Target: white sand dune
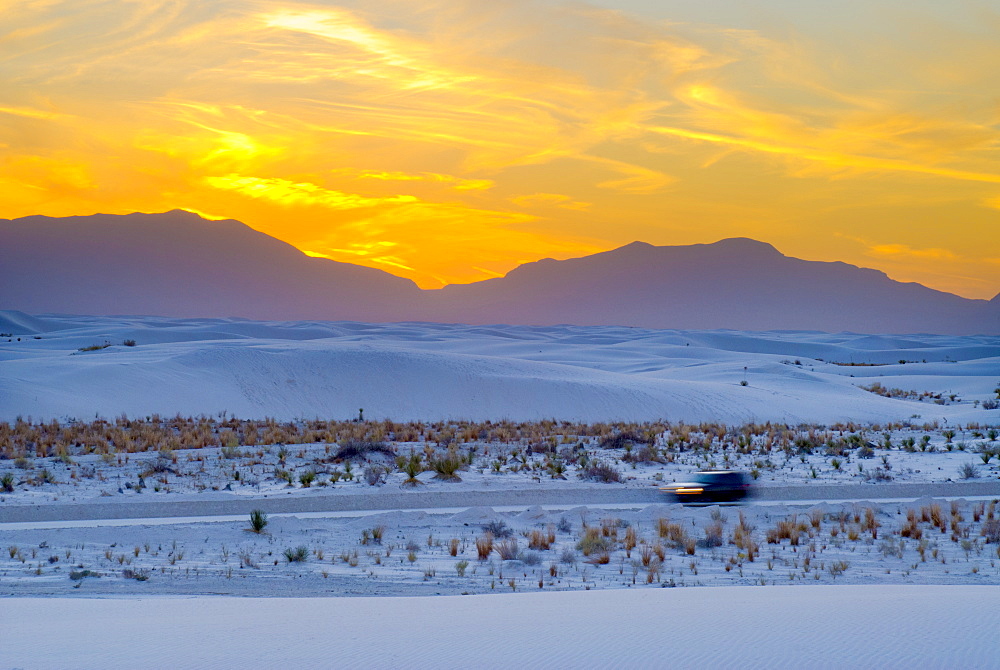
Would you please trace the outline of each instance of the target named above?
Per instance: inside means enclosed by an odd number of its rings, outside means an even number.
[[[1000,668],[1000,637],[992,634],[993,616],[1000,606],[1000,587],[869,586],[737,587],[603,591],[420,598],[273,598],[175,597],[108,599],[62,598],[6,598],[0,611],[0,666],[31,668],[257,668],[298,667],[445,668],[567,667],[578,668],[802,668]]]
[[[35,419],[152,414],[214,414],[225,411],[244,418],[351,418],[363,407],[366,417],[400,420],[469,419],[687,420],[738,423],[769,420],[828,423],[845,420],[868,422],[910,419],[992,422],[997,414],[976,408],[972,401],[992,398],[1000,367],[1000,338],[985,336],[877,336],[843,333],[644,330],[614,327],[574,327],[472,326],[418,323],[372,324],[345,322],[256,322],[234,319],[193,319],[32,316],[3,311],[0,331],[13,334],[0,340],[0,420],[29,415]],[[878,397],[857,387],[874,381],[910,390],[956,394],[961,402],[943,405]],[[78,349],[107,343],[110,347],[87,352]],[[121,346],[125,340],[136,340],[137,347]]]

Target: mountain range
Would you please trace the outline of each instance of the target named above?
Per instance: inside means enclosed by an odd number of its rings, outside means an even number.
[[[267,320],[427,321],[479,324],[501,323],[531,325],[618,325],[650,328],[843,331],[884,333],[1000,334],[1000,294],[990,301],[969,299],[916,284],[894,281],[882,272],[839,262],[814,262],[786,256],[769,244],[745,238],[726,239],[710,244],[658,246],[637,242],[610,251],[562,261],[547,259],[521,265],[500,278],[424,291],[413,282],[373,268],[307,256],[294,247],[234,220],[210,221],[182,210],[156,214],[103,215],[56,218],[36,216],[0,221],[0,308],[32,313],[160,315],[174,317],[238,317]]]

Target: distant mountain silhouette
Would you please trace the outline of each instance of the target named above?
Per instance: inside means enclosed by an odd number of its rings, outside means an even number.
[[[237,317],[272,320],[329,319],[385,321],[393,319],[403,305],[419,298],[420,290],[413,282],[376,269],[307,256],[293,246],[256,231],[235,220],[209,221],[182,209],[158,214],[102,215],[56,218],[37,216],[0,221],[0,306],[32,313],[123,314],[198,317],[202,316]]]
[[[414,320],[471,323],[618,325],[654,328],[848,331],[878,333],[1000,334],[1000,295],[990,301],[968,299],[915,284],[894,281],[881,272],[838,262],[813,262],[785,256],[770,245],[741,237],[708,244],[657,247],[639,241],[608,252],[562,261],[546,259],[516,267],[504,277],[423,292],[410,281],[372,268],[308,257],[290,245],[253,230],[237,221],[210,221],[180,210],[161,214],[102,215],[64,218],[32,217],[0,222],[0,308],[34,313],[147,314],[170,316],[229,316],[273,320],[309,319],[385,321]]]
[[[882,272],[838,262],[814,262],[784,256],[771,245],[742,237],[707,244],[656,247],[639,241],[608,252],[562,261],[547,259],[520,266],[503,277],[467,285],[451,285],[439,291],[440,312],[434,312],[436,318],[457,314],[456,321],[472,323],[511,322],[550,325],[561,323],[586,325],[613,324],[653,328],[848,331],[878,333],[909,333],[926,332],[950,334],[1000,333],[1000,301],[971,300],[916,284],[893,281]]]

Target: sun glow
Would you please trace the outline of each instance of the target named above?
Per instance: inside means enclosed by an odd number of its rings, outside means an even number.
[[[850,9],[794,7],[776,20],[750,16],[739,3],[721,2],[710,24],[695,6],[631,3],[631,15],[608,0],[592,4],[518,0],[486,6],[471,0],[448,2],[172,1],[13,0],[0,17],[0,217],[185,209],[240,220],[316,256],[379,267],[429,287],[500,276],[522,261],[584,255],[640,239],[655,244],[686,244],[742,235],[770,242],[789,255],[878,267],[893,276],[974,297],[992,297],[1000,288],[1000,153],[1000,122],[994,92],[1000,88],[1000,10],[998,3],[909,7],[883,0]]]

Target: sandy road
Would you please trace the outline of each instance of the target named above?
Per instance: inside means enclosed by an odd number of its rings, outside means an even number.
[[[54,503],[23,505],[0,505],[0,524],[9,523],[78,520],[216,516],[248,514],[255,508],[270,513],[296,513],[371,510],[444,508],[485,506],[536,505],[654,504],[670,501],[656,488],[637,489],[614,486],[582,485],[574,488],[464,491],[422,491],[383,487],[372,493],[330,493],[318,491],[303,495],[244,497],[174,500],[137,500],[134,496],[122,501],[83,503]],[[947,497],[1000,496],[1000,480],[994,481],[909,484],[876,484],[758,487],[753,500],[760,501],[917,499],[921,497]]]

